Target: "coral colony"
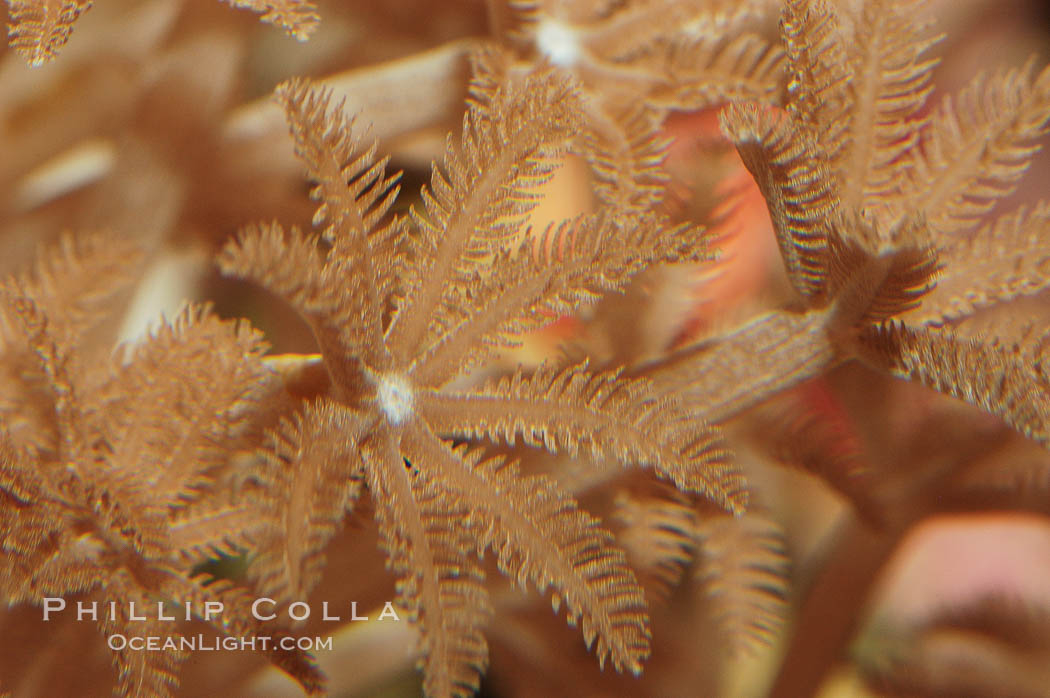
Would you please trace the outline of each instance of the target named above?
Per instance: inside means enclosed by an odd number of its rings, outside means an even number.
[[[29,638],[0,652],[0,694],[239,695],[269,675],[234,649],[253,651],[312,695],[365,689],[327,683],[324,667],[363,626],[379,647],[411,643],[424,695],[439,698],[505,690],[507,695],[718,695],[740,672],[729,649],[785,647],[747,695],[811,696],[839,669],[887,695],[1032,694],[1050,675],[1003,657],[1050,656],[1050,639],[1036,609],[998,599],[941,611],[884,642],[855,642],[874,583],[910,531],[937,515],[1046,512],[1050,435],[1046,295],[1050,280],[1050,205],[1016,198],[1050,122],[1050,71],[1029,63],[979,75],[954,96],[937,95],[938,36],[929,4],[918,0],[499,1],[447,3],[368,3],[330,9],[358,43],[300,60],[312,43],[260,49],[260,32],[222,8],[165,0],[129,5],[81,2],[8,0],[11,48],[1,58],[0,137],[4,140],[0,221],[10,258],[0,292],[0,578],[4,636]],[[307,0],[231,0],[303,40],[324,20]],[[840,523],[819,556],[803,543],[806,514],[825,510],[830,491]],[[950,636],[967,655],[997,657],[959,679],[931,643]],[[272,51],[295,66],[354,65],[338,76],[293,79],[257,58]],[[241,105],[249,73],[273,98]],[[86,650],[79,623],[97,627],[99,654]],[[406,652],[370,658],[395,676]],[[791,575],[788,552],[799,552],[803,573]],[[368,62],[370,49],[399,59]]]

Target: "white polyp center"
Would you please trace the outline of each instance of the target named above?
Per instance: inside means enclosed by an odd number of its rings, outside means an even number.
[[[377,398],[380,408],[392,424],[400,424],[412,413],[413,395],[411,386],[404,376],[398,374],[394,375],[379,376],[377,380]]]
[[[581,47],[575,33],[572,28],[556,20],[545,18],[540,23],[536,32],[536,43],[538,51],[550,60],[552,64],[563,67],[570,67],[577,63],[581,54]]]

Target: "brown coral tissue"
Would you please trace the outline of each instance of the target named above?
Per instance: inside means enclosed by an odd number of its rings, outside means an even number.
[[[1042,4],[1025,0],[470,0],[389,3],[294,0],[6,0],[7,40],[0,57],[0,696],[290,696],[838,698],[848,696],[1050,696],[1050,644],[1050,159],[1050,29]]]

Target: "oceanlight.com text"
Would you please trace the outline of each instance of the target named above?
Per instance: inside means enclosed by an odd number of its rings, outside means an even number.
[[[263,651],[274,649],[289,651],[298,649],[304,651],[332,650],[332,637],[259,636],[247,637],[218,637],[201,634],[194,636],[148,636],[113,634],[107,638],[108,647],[114,651],[132,650],[139,651]]]

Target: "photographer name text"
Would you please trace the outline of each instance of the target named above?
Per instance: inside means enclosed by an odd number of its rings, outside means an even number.
[[[188,621],[195,617],[208,621],[220,620],[225,609],[224,603],[217,601],[207,601],[202,604],[182,603],[159,601],[154,604],[137,604],[133,601],[125,603],[90,601],[76,601],[75,606],[76,620],[98,621],[100,617],[114,621],[123,618],[129,621],[152,621],[173,622],[183,620]],[[326,622],[367,621],[373,619],[368,615],[359,613],[357,601],[350,602],[348,612],[345,616],[331,609],[328,601],[320,605],[321,620]],[[254,619],[261,622],[277,620],[279,613],[278,603],[272,599],[263,597],[254,600],[251,605],[251,614]],[[306,621],[315,612],[309,603],[298,601],[288,605],[281,613],[293,621]],[[43,601],[43,621],[50,621],[52,616],[69,612],[66,600],[60,597],[45,597]],[[375,619],[382,621],[400,619],[391,601],[386,601]],[[126,616],[120,613],[126,609]]]

